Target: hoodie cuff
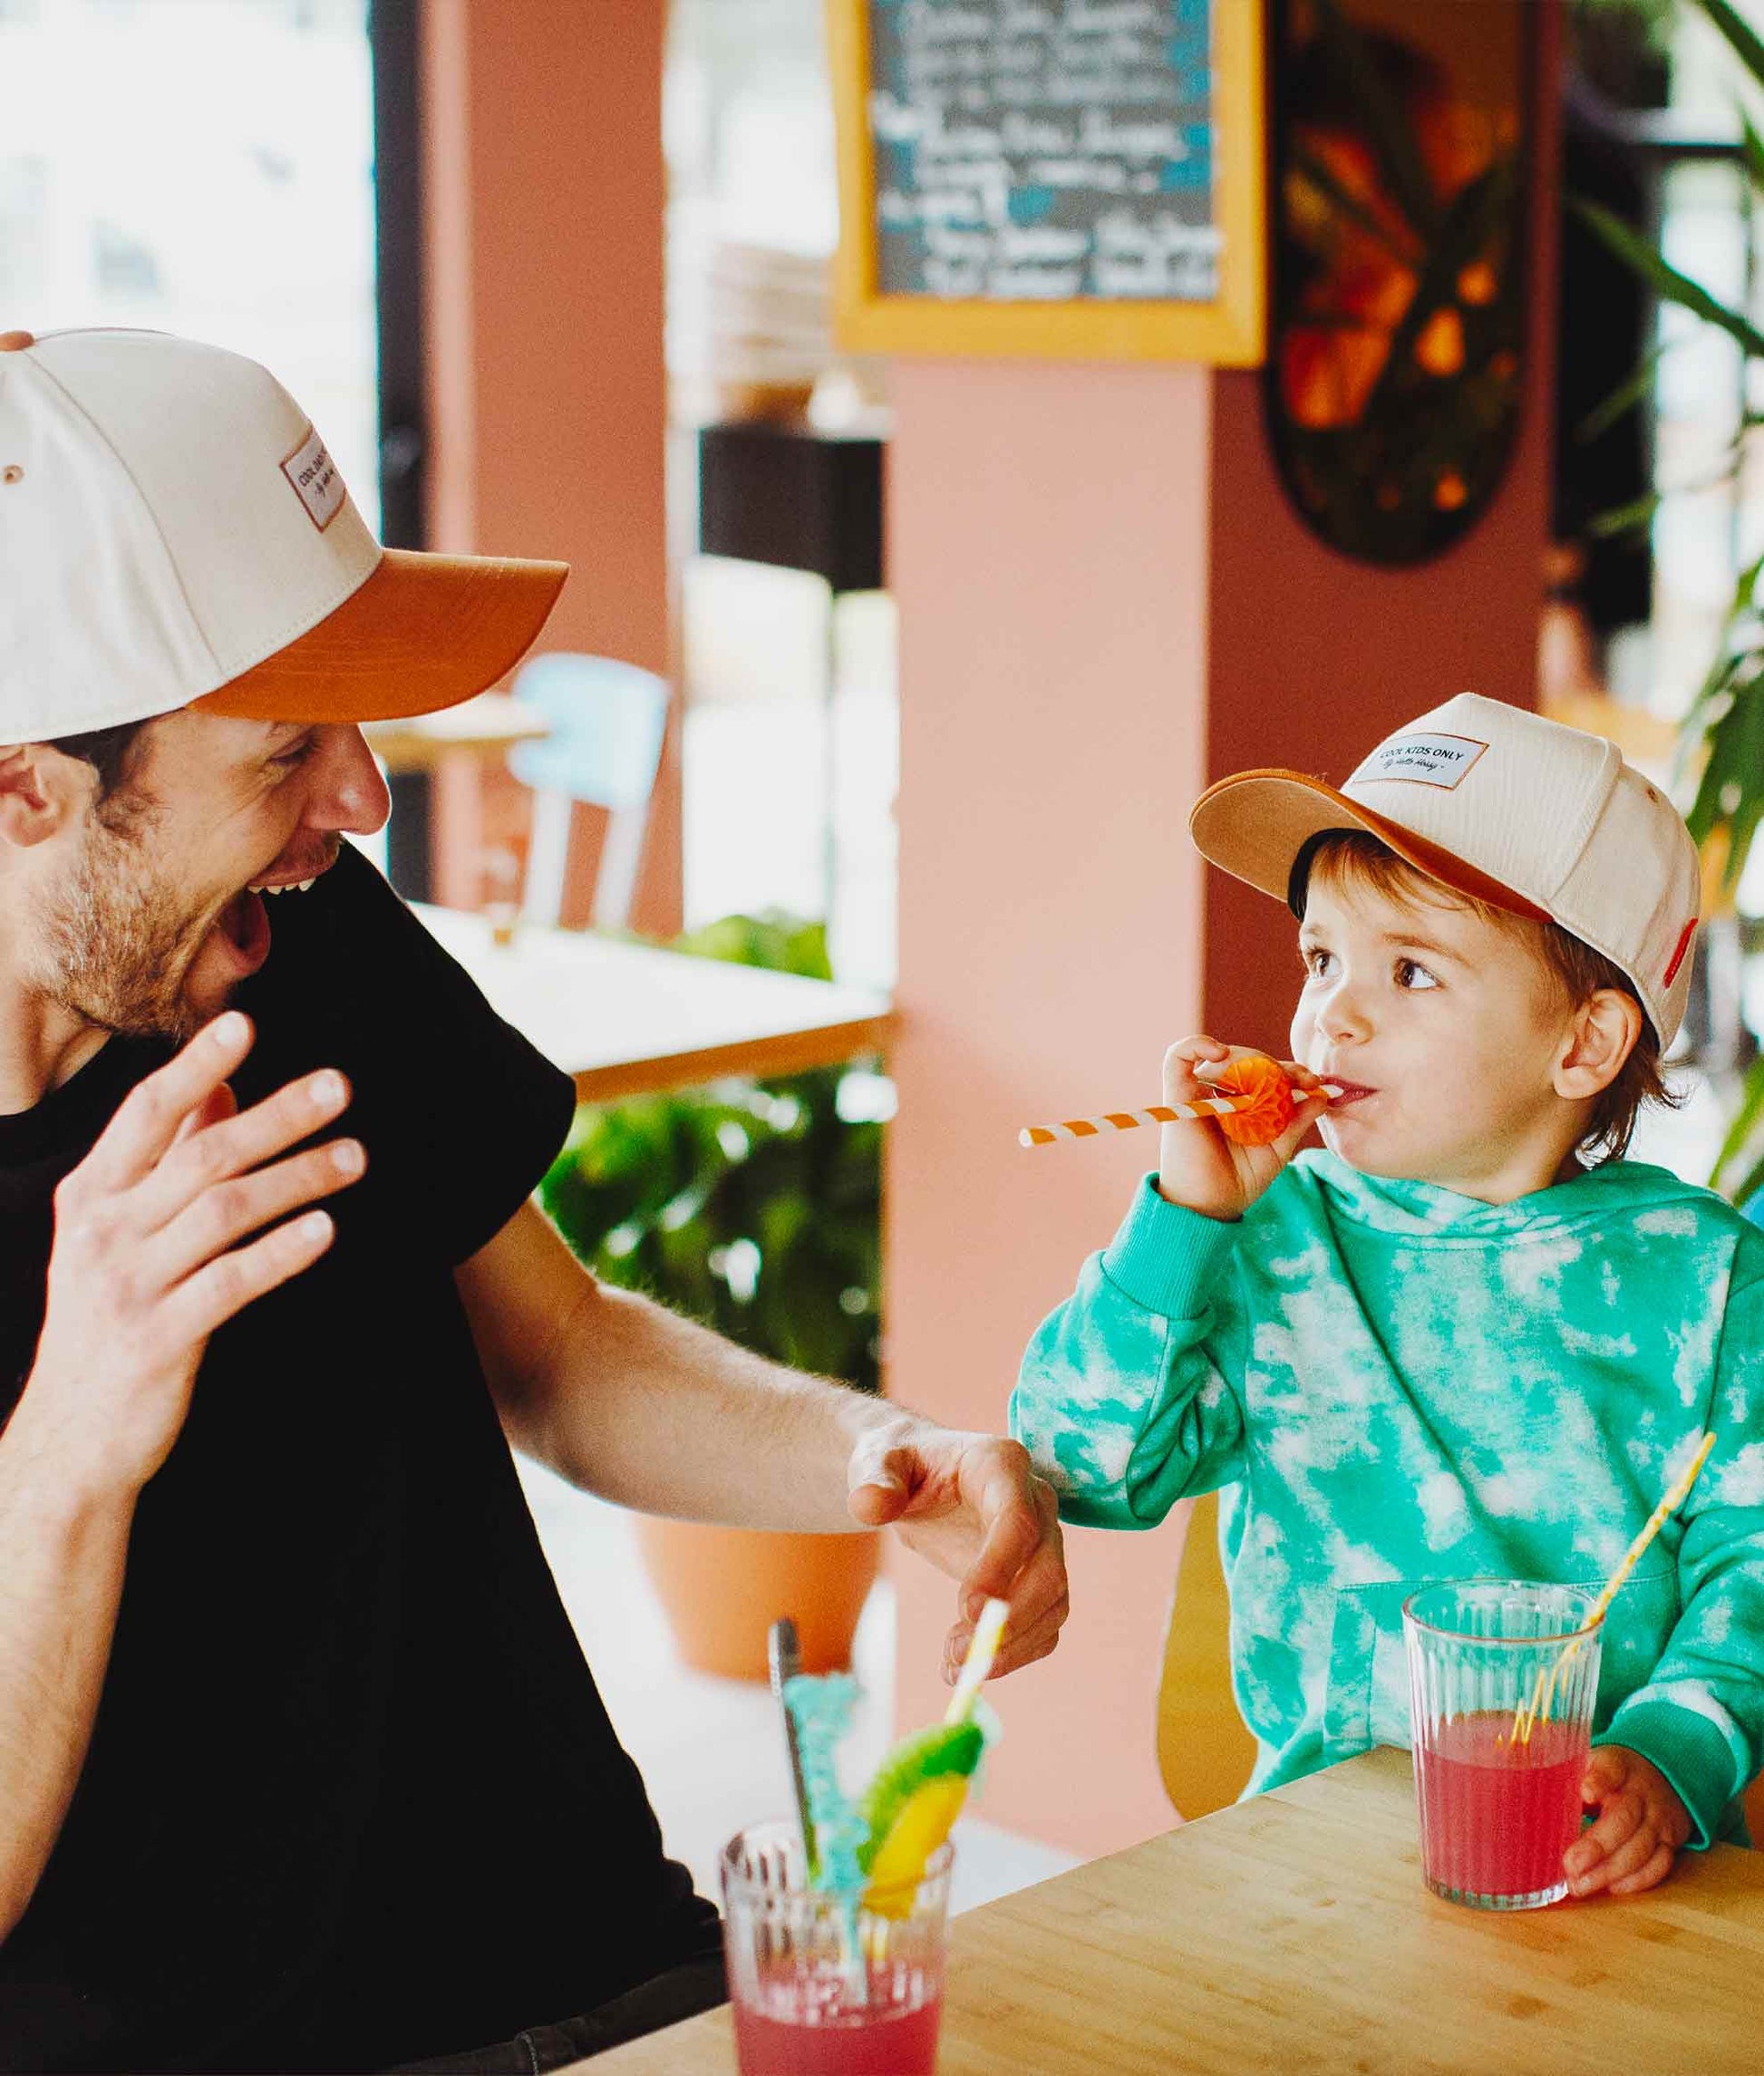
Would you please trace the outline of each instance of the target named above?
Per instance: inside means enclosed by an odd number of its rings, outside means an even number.
[[[1691,1849],[1704,1850],[1721,1835],[1723,1817],[1734,1796],[1734,1761],[1724,1737],[1713,1723],[1672,1702],[1639,1698],[1619,1709],[1605,1730],[1592,1739],[1594,1746],[1615,1744],[1633,1750],[1653,1762],[1668,1780],[1691,1815],[1693,1831],[1688,1844]]]
[[[1125,1219],[1102,1256],[1103,1274],[1132,1302],[1146,1311],[1171,1319],[1196,1319],[1208,1308],[1220,1278],[1227,1270],[1243,1228],[1241,1220],[1223,1221],[1168,1202],[1158,1191],[1155,1174],[1144,1175]]]

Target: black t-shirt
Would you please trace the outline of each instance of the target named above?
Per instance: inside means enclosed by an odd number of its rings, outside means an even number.
[[[140,1499],[109,1667],[89,1756],[61,1838],[24,1918],[0,1947],[0,2071],[365,2070],[481,2044],[593,2006],[701,1945],[714,1914],[667,1859],[637,1771],[617,1742],[548,1573],[451,1274],[517,1212],[564,1138],[572,1111],[570,1082],[504,1023],[364,860],[347,849],[313,891],[274,903],[269,961],[239,995],[259,1035],[234,1085],[241,1108],[321,1064],[344,1069],[355,1092],[342,1125],[368,1149],[366,1179],[331,1202],[337,1239],[318,1265],[232,1320],[209,1343],[184,1431]],[[83,1157],[124,1094],[169,1049],[115,1039],[31,1112],[0,1119],[0,1420],[9,1417],[41,1328],[54,1185]]]

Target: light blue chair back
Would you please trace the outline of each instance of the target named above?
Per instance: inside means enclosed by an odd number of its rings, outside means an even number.
[[[535,793],[533,834],[522,913],[531,920],[555,921],[561,905],[572,803],[579,801],[608,810],[609,821],[596,882],[592,919],[598,927],[622,927],[627,918],[666,729],[670,694],[666,682],[651,672],[614,658],[555,651],[533,657],[518,671],[510,688],[516,699],[543,713],[550,731],[545,739],[519,743],[509,752],[509,769]]]

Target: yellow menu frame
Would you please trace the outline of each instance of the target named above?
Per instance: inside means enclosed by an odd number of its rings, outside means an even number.
[[[1263,0],[1214,0],[1213,106],[1216,126],[1215,218],[1222,233],[1219,294],[1213,302],[1079,299],[1058,303],[956,299],[878,293],[872,139],[869,123],[869,0],[828,0],[829,53],[834,87],[841,230],[835,268],[835,326],[840,345],[849,352],[1064,360],[1187,361],[1229,366],[1258,365],[1265,357],[1267,266]]]

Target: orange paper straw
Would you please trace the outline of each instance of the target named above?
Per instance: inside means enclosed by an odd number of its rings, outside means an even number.
[[[1600,1624],[1616,1595],[1668,1516],[1688,1497],[1716,1442],[1714,1432],[1705,1432],[1692,1460],[1669,1488],[1594,1603],[1581,1631],[1570,1640],[1546,1676],[1540,1671],[1529,1704],[1521,1703],[1516,1711],[1512,1735],[1515,1741],[1527,1742],[1538,1719],[1546,1720],[1559,1673],[1585,1640]]]
[[[1023,1127],[1019,1133],[1019,1144],[1028,1148],[1095,1137],[1109,1130],[1122,1130],[1143,1125],[1172,1123],[1233,1115],[1255,1108],[1261,1099],[1255,1097],[1205,1099],[1194,1105],[1154,1105],[1139,1111],[1110,1112],[1095,1117],[1076,1119],[1052,1124]],[[1313,1092],[1333,1100],[1342,1092],[1333,1085],[1324,1085]]]

